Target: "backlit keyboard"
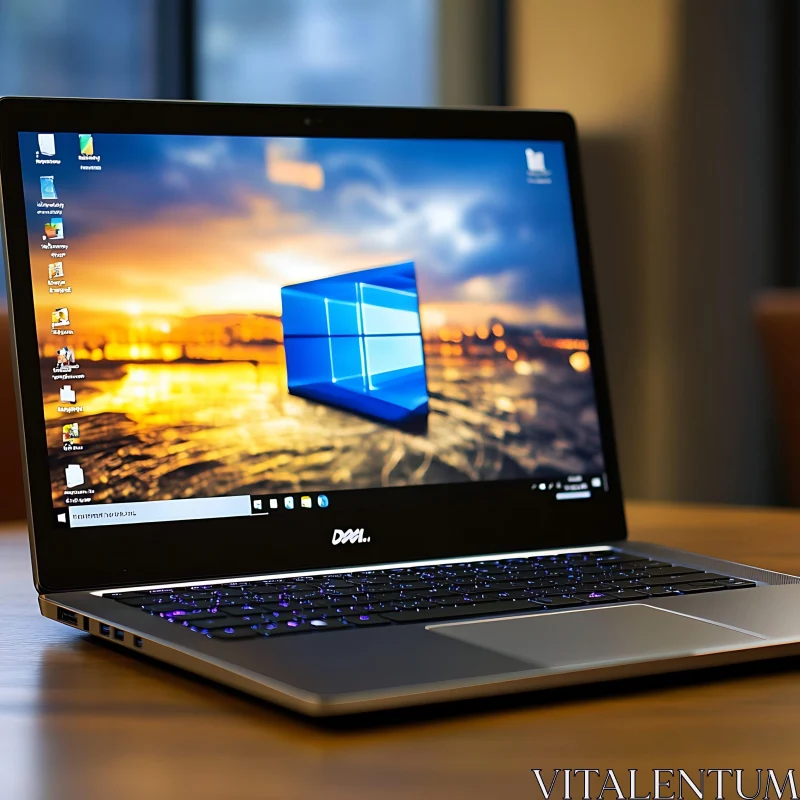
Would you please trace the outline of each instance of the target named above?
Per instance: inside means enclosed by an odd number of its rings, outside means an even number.
[[[373,570],[312,576],[109,593],[103,596],[215,639],[236,640],[439,620],[582,607],[633,600],[754,587],[753,582],[608,550],[602,551],[391,569]]]

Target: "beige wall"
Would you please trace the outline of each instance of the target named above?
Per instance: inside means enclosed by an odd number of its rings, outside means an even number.
[[[624,485],[629,496],[735,502],[769,501],[769,448],[762,373],[749,311],[752,293],[767,281],[770,270],[770,129],[764,124],[770,100],[769,5],[753,0],[729,4],[719,0],[511,0],[511,103],[517,106],[566,109],[576,117],[580,131],[590,220]]]

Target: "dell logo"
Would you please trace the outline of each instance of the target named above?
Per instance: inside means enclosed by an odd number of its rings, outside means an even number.
[[[333,533],[332,542],[333,545],[352,543],[368,543],[371,539],[368,537],[364,538],[364,529],[348,529],[344,531],[340,529],[335,529]]]

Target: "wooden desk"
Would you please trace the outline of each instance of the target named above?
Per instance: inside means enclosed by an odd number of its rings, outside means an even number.
[[[3,612],[0,639],[0,798],[7,799],[48,798],[86,800],[248,798],[480,798],[537,797],[530,768],[644,768],[756,768],[799,768],[800,659],[719,671],[519,698],[497,705],[447,707],[358,723],[316,724],[132,655],[125,655],[39,617],[31,582],[27,542],[19,525],[0,530],[0,594]],[[634,537],[800,574],[800,512],[790,512],[631,504],[629,519]]]

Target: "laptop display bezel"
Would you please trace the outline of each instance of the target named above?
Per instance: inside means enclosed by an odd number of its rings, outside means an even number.
[[[52,592],[211,578],[447,558],[464,559],[485,554],[586,545],[625,539],[626,531],[605,364],[574,121],[567,113],[501,109],[435,109],[237,105],[187,102],[5,98],[0,100],[0,194],[5,221],[4,240],[13,354],[35,582],[40,591]],[[535,515],[519,499],[519,488],[503,481],[426,487],[424,502],[417,502],[420,487],[374,489],[375,501],[357,514],[331,511],[330,515],[286,515],[278,522],[255,517],[70,529],[56,526],[51,491],[18,133],[28,131],[79,131],[105,133],[191,134],[232,136],[451,139],[561,141],[565,148],[608,490],[585,502],[543,504]],[[362,528],[369,533],[370,542],[334,547],[330,534],[335,528]]]

